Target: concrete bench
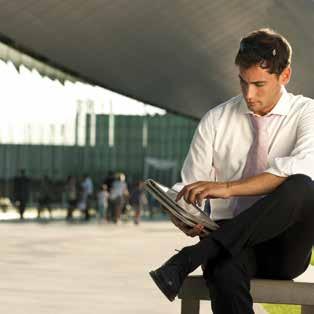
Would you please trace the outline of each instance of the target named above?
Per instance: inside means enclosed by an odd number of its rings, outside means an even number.
[[[292,304],[301,305],[302,310],[301,314],[314,314],[314,267],[310,266],[305,273],[293,280],[276,280],[254,279],[251,282],[251,292],[253,297],[254,303]],[[209,291],[202,276],[198,275],[195,276],[191,275],[185,281],[181,289],[178,298],[182,299],[181,310],[181,314],[199,314],[200,300],[210,300]]]

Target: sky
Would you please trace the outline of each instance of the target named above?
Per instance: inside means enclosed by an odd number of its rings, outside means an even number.
[[[76,113],[79,109],[82,114],[88,113],[103,114],[108,114],[111,112],[115,114],[134,115],[157,114],[164,115],[166,111],[140,102],[99,87],[79,82],[73,83],[67,80],[63,85],[60,81],[41,76],[36,70],[31,70],[21,65],[18,71],[13,63],[0,60],[0,84],[1,88],[0,99],[0,143],[25,144],[73,145],[75,138],[74,130]]]

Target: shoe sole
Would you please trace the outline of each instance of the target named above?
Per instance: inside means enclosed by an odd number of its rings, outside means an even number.
[[[162,293],[166,296],[169,301],[174,301],[175,297],[176,296],[170,296],[166,293],[167,289],[164,285],[162,279],[157,274],[155,271],[150,271],[149,274]]]

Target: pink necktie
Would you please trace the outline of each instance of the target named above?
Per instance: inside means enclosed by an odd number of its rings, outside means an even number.
[[[247,160],[242,175],[242,179],[254,176],[259,174],[265,171],[267,167],[267,162],[269,143],[269,138],[267,130],[267,127],[272,119],[276,116],[275,115],[263,116],[257,116],[250,113],[250,118],[253,126],[254,132],[254,137],[253,142],[250,149],[248,153]],[[263,196],[247,196],[245,197],[236,197],[234,200],[234,217],[240,213],[249,207],[259,199]]]

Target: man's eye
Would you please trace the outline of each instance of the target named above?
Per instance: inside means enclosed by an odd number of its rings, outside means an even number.
[[[255,86],[258,87],[262,87],[266,84],[262,83],[256,83]]]

